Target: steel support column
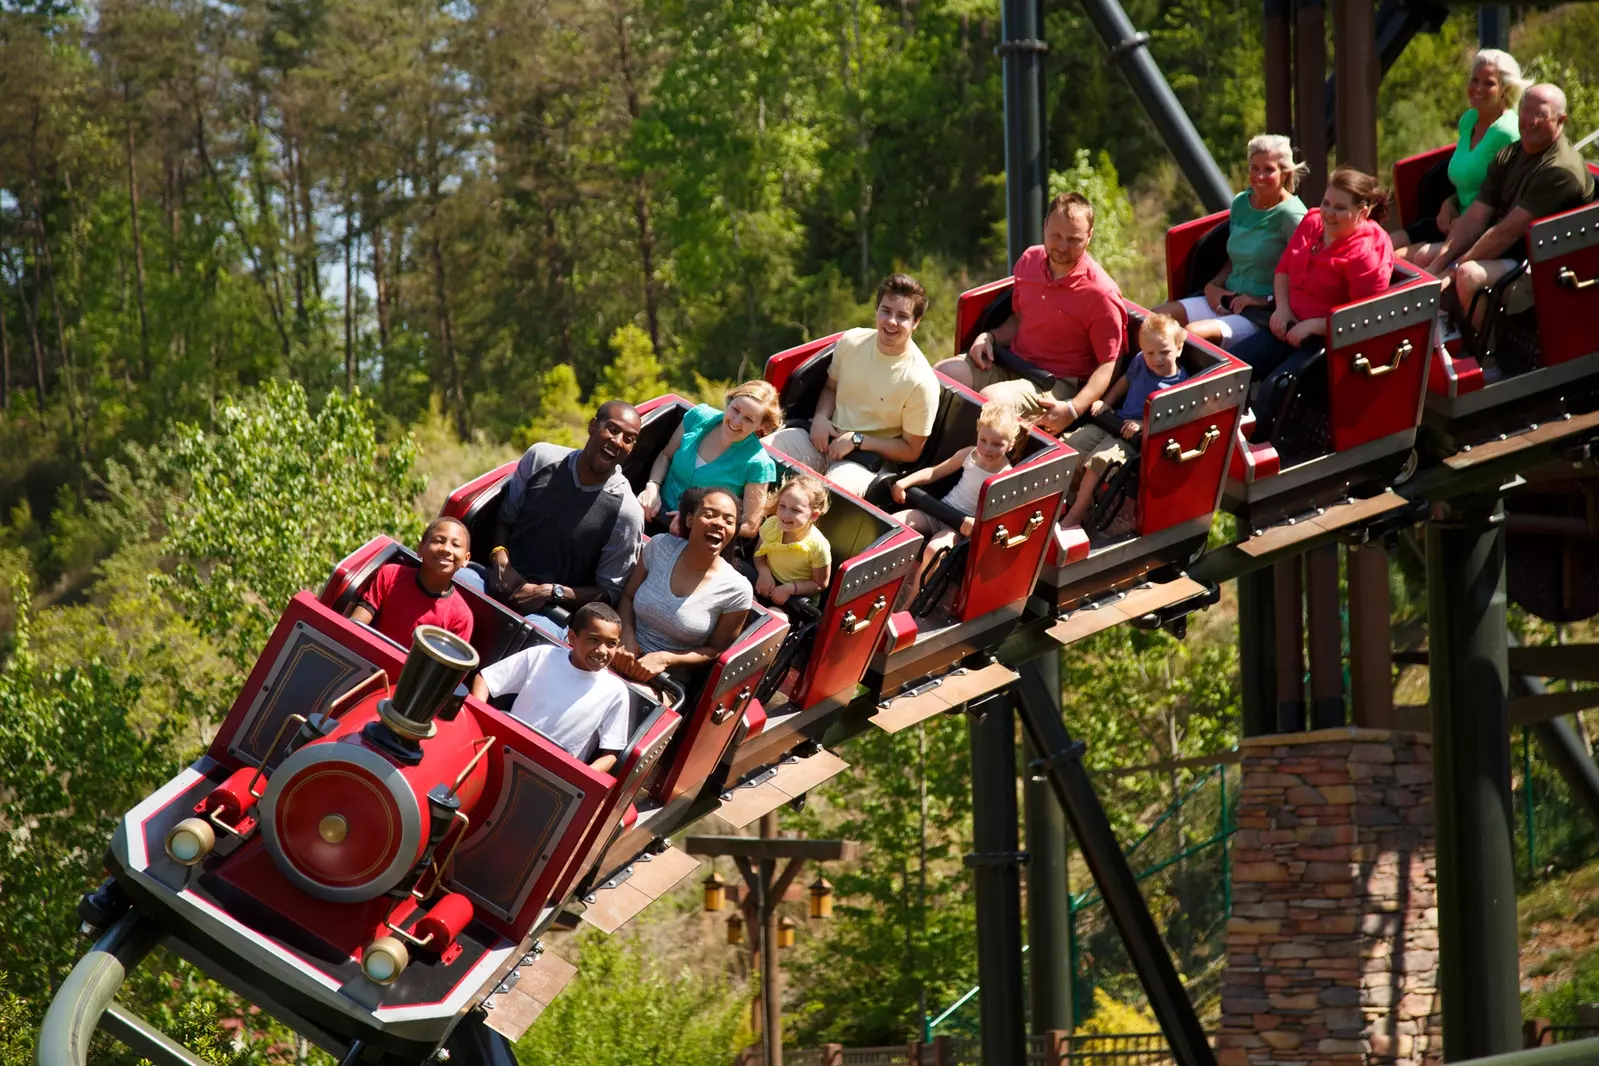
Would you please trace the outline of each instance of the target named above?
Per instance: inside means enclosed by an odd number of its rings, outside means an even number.
[[[1003,98],[1004,102],[1007,209],[1007,248],[1012,265],[1028,247],[1042,240],[1044,198],[1047,187],[1048,163],[1044,139],[1045,55],[1048,47],[1042,39],[1042,12],[1039,0],[1004,0],[1002,7]]]
[[[1026,1060],[1026,1048],[1022,969],[1020,867],[1027,857],[1018,851],[1017,769],[1012,695],[1004,690],[967,707],[970,736],[972,795],[973,852],[965,860],[972,869],[976,912],[983,1062],[1020,1064]]]
[[[1299,198],[1309,204],[1320,203],[1328,172],[1328,139],[1326,127],[1326,65],[1325,16],[1323,0],[1296,0],[1294,43],[1295,93],[1295,134],[1304,160],[1309,166],[1309,173],[1298,189]]]
[[[1233,196],[1232,189],[1158,67],[1147,46],[1149,34],[1136,31],[1122,6],[1115,0],[1083,0],[1083,8],[1110,51],[1110,58],[1120,66],[1138,100],[1163,142],[1172,153],[1181,170],[1208,211],[1225,211]]]
[[[1510,34],[1510,10],[1508,5],[1486,4],[1478,7],[1478,29],[1479,43],[1481,47],[1508,50]]]
[[[1327,544],[1310,550],[1305,557],[1307,584],[1307,618],[1309,631],[1311,710],[1311,725],[1315,729],[1332,728],[1346,724],[1343,685],[1342,634],[1342,606],[1339,585],[1339,553],[1337,544]]]
[[[1034,1034],[1073,1030],[1072,986],[1075,976],[1071,967],[1067,839],[1064,813],[1048,779],[1023,771],[1023,794],[1027,871],[1027,924],[1030,1013],[1029,1031]],[[1059,707],[1061,652],[1057,650],[1019,666],[1023,676],[1034,678]],[[1023,750],[1024,767],[1032,764],[1039,755],[1024,735]]]
[[[1444,1050],[1449,1061],[1508,1052],[1521,1046],[1519,973],[1511,791],[1503,506],[1495,496],[1459,500],[1445,517],[1427,525],[1428,626],[1440,937],[1439,979],[1444,1007]]]
[[[1376,101],[1381,76],[1376,48],[1376,7],[1372,0],[1333,0],[1336,118],[1336,140],[1339,160],[1371,174],[1377,172],[1378,158]]]
[[[1290,136],[1293,131],[1293,113],[1292,94],[1293,82],[1292,7],[1291,0],[1264,0],[1263,34],[1265,73],[1266,126],[1269,132]]]
[[[1082,743],[1073,740],[1062,719],[1060,703],[1032,677],[1024,675],[1016,686],[1018,709],[1027,735],[1036,751],[1044,753],[1026,772],[1046,774],[1059,799],[1082,854],[1168,1042],[1177,1066],[1215,1066],[1215,1056],[1131,869],[1081,761]],[[985,1063],[1024,1063],[1024,1057],[992,1058],[987,1055],[987,1015],[984,1009]]]
[[[1301,558],[1296,556],[1273,564],[1274,602],[1274,635],[1276,670],[1276,732],[1298,732],[1305,730],[1306,708],[1304,690],[1305,663],[1303,645],[1303,603]]]
[[[1346,552],[1350,626],[1350,667],[1352,686],[1353,722],[1359,727],[1392,728],[1393,722],[1392,632],[1388,553],[1379,543],[1352,548]]]
[[[1242,695],[1242,733],[1246,738],[1276,733],[1276,666],[1274,622],[1275,594],[1271,568],[1263,568],[1241,575],[1237,580],[1240,676]]]

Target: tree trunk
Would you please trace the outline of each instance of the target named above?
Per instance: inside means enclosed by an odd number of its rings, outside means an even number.
[[[557,309],[560,333],[561,361],[568,364],[574,364],[574,333],[566,285],[567,269],[565,248],[559,237],[558,220],[553,200],[547,191],[542,191],[540,197],[544,212],[547,261],[548,265],[547,284],[549,304]]]
[[[8,323],[6,315],[4,289],[0,286],[0,412],[9,412],[9,399],[12,386],[12,373],[8,331]],[[2,257],[4,251],[0,251]]]
[[[24,324],[27,330],[32,352],[36,395],[38,409],[42,412],[45,405],[47,392],[45,358],[42,344],[37,327],[36,303],[30,306],[28,295],[24,286],[25,265],[26,261],[24,252],[24,261],[17,271],[16,287]],[[8,250],[0,246],[0,268],[9,262]]]
[[[129,84],[124,82],[124,100],[126,125],[127,168],[130,208],[130,215],[135,264],[135,291],[140,328],[141,354],[141,381],[149,380],[151,372],[151,357],[145,289],[146,277],[140,213],[140,202],[135,159],[135,139],[130,99]]]
[[[464,441],[470,438],[462,372],[458,353],[454,344],[448,299],[446,270],[440,242],[435,232],[430,243],[434,269],[436,312],[442,354],[448,375],[448,404],[453,414],[458,435]]]
[[[258,255],[254,243],[249,237],[237,213],[229,187],[225,185],[209,157],[205,133],[203,115],[197,102],[195,111],[196,131],[196,144],[199,156],[215,189],[227,212],[228,217],[250,263],[254,275],[266,301],[275,328],[280,338],[282,354],[287,357],[291,349],[290,340],[283,321],[281,293],[275,297],[272,284],[266,279],[264,267]]]
[[[352,212],[346,205],[343,243],[344,257],[344,326],[346,394],[353,393],[355,388],[357,372],[356,355],[354,347],[354,322],[353,311],[355,296],[353,285],[352,242]]]
[[[654,353],[660,355],[659,303],[654,266],[654,236],[652,227],[647,176],[641,172],[635,180],[634,207],[638,247],[643,275],[645,306],[648,330]],[[636,125],[641,113],[641,101],[633,66],[630,32],[630,15],[618,6],[615,16],[619,55],[618,70],[622,80],[630,121]]]
[[[380,356],[384,358],[385,376],[387,375],[387,354],[390,330],[390,283],[385,252],[385,242],[386,227],[381,222],[373,227],[371,240],[372,258],[372,269],[376,298],[376,311]]]

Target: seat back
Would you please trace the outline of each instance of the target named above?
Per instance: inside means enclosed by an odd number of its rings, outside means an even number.
[[[1229,215],[1228,211],[1221,211],[1169,228],[1165,237],[1167,288],[1167,299],[1176,300],[1191,295],[1219,270],[1220,260],[1216,259],[1208,275],[1202,274],[1202,265],[1197,262],[1199,247],[1215,229],[1227,226]],[[1207,262],[1214,257],[1215,239],[1211,238],[1202,257]],[[1226,236],[1219,240],[1224,258]]]
[[[779,390],[780,403],[787,421],[810,419],[824,386],[833,348],[841,333],[835,333],[774,355],[768,360],[764,377]]]
[[[459,519],[467,526],[471,541],[480,556],[486,557],[488,551],[495,546],[500,504],[507,484],[517,465],[516,460],[501,465],[454,490],[441,510],[441,515]]]
[[[693,402],[675,394],[668,394],[637,405],[641,423],[640,434],[622,469],[635,494],[641,491],[649,479],[650,471],[655,461],[680,426],[685,413],[694,406]]]
[[[1447,164],[1455,149],[1455,145],[1451,144],[1399,160],[1393,167],[1393,200],[1403,225],[1408,226],[1422,219],[1435,217],[1445,196],[1452,195],[1454,190],[1447,177]]]

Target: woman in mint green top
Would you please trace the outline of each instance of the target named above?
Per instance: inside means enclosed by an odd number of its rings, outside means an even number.
[[[1520,139],[1517,105],[1526,82],[1522,79],[1519,64],[1507,53],[1494,49],[1483,49],[1474,57],[1467,89],[1468,109],[1459,120],[1457,145],[1447,164],[1447,175],[1456,193],[1444,200],[1435,217],[1412,220],[1403,230],[1392,234],[1397,255],[1422,268],[1428,268],[1446,243],[1452,225],[1476,199],[1490,163],[1501,150]]]
[[[1180,321],[1192,333],[1227,349],[1262,329],[1272,306],[1275,271],[1289,240],[1308,209],[1293,192],[1307,167],[1294,163],[1290,141],[1279,134],[1253,137],[1248,146],[1250,187],[1236,195],[1229,208],[1228,259],[1201,294],[1175,299],[1155,309]]]
[[[685,412],[680,426],[653,463],[649,480],[638,498],[648,520],[659,517],[664,525],[670,526],[683,491],[693,486],[718,487],[742,496],[745,517],[739,534],[754,537],[763,517],[766,486],[776,478],[776,464],[764,450],[760,438],[774,431],[782,419],[776,389],[768,382],[758,380],[745,383],[729,391],[724,410],[702,403]]]

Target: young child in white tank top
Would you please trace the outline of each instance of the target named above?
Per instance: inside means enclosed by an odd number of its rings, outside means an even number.
[[[924,570],[940,550],[954,543],[956,536],[969,537],[975,526],[975,518],[981,487],[987,478],[1010,469],[1009,453],[1023,427],[1015,407],[1001,400],[989,400],[982,406],[977,425],[977,444],[956,451],[936,466],[915,471],[897,480],[890,489],[893,501],[904,504],[907,489],[932,483],[960,471],[960,480],[941,500],[967,515],[958,531],[919,509],[909,509],[898,512],[893,517],[917,530],[927,538],[918,568],[909,581],[907,596],[914,599]]]

